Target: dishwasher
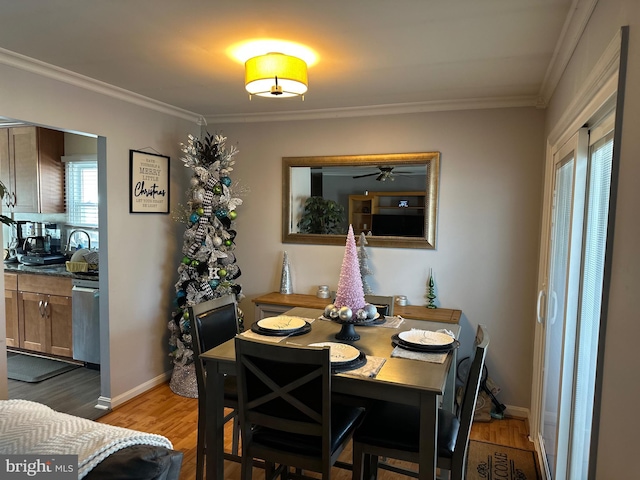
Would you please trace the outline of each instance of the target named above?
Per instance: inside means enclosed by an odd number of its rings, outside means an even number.
[[[72,328],[73,350],[73,359],[88,363],[99,365],[100,361],[100,327],[99,304],[99,281],[95,279],[72,278]]]

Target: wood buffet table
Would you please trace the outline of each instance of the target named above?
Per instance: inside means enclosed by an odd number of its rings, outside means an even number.
[[[387,359],[375,378],[350,375],[346,373],[332,375],[332,392],[360,398],[364,402],[371,400],[385,400],[420,407],[420,459],[419,463],[420,479],[436,479],[437,439],[437,424],[439,399],[444,393],[448,375],[455,358],[455,351],[450,353],[442,364],[391,357],[392,349],[391,336],[395,333],[413,328],[424,328],[432,330],[447,328],[459,336],[460,326],[448,322],[436,322],[405,319],[399,328],[389,328],[377,326],[356,326],[361,338],[356,342],[349,342],[368,355]],[[200,355],[206,363],[207,376],[206,435],[206,478],[224,478],[224,459],[223,449],[224,422],[223,392],[224,374],[235,375],[235,340],[231,340]],[[316,319],[322,314],[321,309],[293,308],[285,314],[315,319],[310,332],[304,335],[284,338],[281,344],[290,343],[300,345],[307,345],[315,342],[336,341],[334,336],[342,327],[335,322]]]
[[[294,307],[301,307],[319,309],[324,309],[331,301],[330,299],[320,298],[314,295],[298,294],[283,294],[274,292],[259,296],[252,300],[256,306],[255,319],[256,321],[262,318],[278,315]],[[429,309],[423,306],[409,305],[411,306],[401,306],[394,304],[394,315],[398,315],[410,319],[427,320],[436,322],[458,324],[461,316],[461,310],[439,308],[435,309]]]

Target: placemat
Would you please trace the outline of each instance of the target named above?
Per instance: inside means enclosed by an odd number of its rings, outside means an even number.
[[[367,363],[360,368],[341,373],[345,375],[357,376],[362,377],[373,378],[377,375],[383,366],[387,359],[382,357],[367,356]]]
[[[251,330],[246,330],[239,335],[250,339],[274,343],[278,343],[290,336],[281,336],[261,335],[256,333]]]
[[[398,315],[399,316],[386,316],[385,318],[385,322],[380,324],[375,324],[375,323],[370,326],[375,327],[394,328],[398,328],[404,321],[404,318]]]
[[[446,359],[449,352],[441,353],[428,353],[411,351],[404,349],[400,347],[395,347],[391,354],[391,357],[410,359],[442,364]]]

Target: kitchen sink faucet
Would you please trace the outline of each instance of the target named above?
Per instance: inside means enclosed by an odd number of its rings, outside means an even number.
[[[85,234],[88,240],[88,247],[87,247],[90,251],[91,247],[91,241],[89,233],[83,230],[77,229],[71,232],[68,237],[68,240],[66,248],[66,252],[70,252],[70,243],[72,238],[75,233],[81,233]]]

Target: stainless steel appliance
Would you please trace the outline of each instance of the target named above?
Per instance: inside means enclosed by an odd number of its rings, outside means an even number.
[[[74,278],[72,281],[72,317],[73,359],[93,364],[100,364],[100,327],[99,304],[99,283],[97,279]]]

